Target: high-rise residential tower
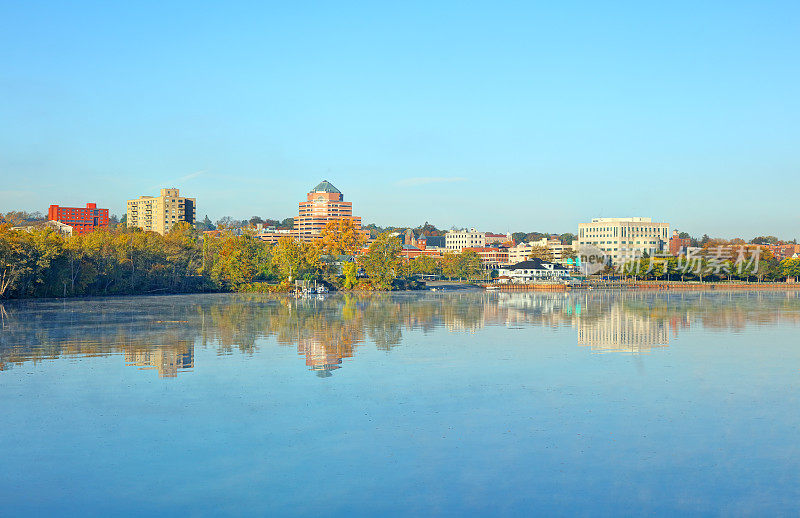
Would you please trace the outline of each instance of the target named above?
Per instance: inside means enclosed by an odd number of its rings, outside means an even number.
[[[143,230],[156,232],[163,235],[168,232],[177,222],[186,222],[194,225],[196,216],[196,200],[192,198],[181,197],[177,188],[166,188],[160,190],[160,196],[155,197],[149,196],[141,196],[137,199],[127,200],[127,227],[138,227]]]

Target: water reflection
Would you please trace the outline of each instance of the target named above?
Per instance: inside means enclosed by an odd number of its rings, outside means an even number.
[[[516,329],[534,326],[575,329],[575,343],[594,352],[639,354],[669,346],[670,338],[695,327],[707,330],[740,330],[749,325],[770,325],[780,322],[800,324],[800,299],[797,293],[701,293],[675,294],[597,291],[565,293],[455,293],[347,294],[307,300],[261,295],[215,295],[97,299],[65,302],[31,301],[0,304],[0,371],[30,362],[80,357],[121,355],[126,365],[146,370],[157,370],[159,377],[175,377],[194,368],[196,347],[212,349],[219,355],[241,354],[252,355],[271,340],[281,346],[294,347],[307,367],[321,377],[329,377],[365,343],[387,351],[401,344],[406,332],[479,334],[486,325]],[[509,333],[508,340],[520,339]]]
[[[669,331],[670,323],[663,319],[651,318],[633,313],[626,312],[620,305],[613,305],[609,310],[601,315],[595,320],[577,320],[578,344],[582,346],[589,346],[593,352],[615,352],[639,354],[646,352],[655,347],[666,347],[669,343]]]
[[[194,365],[194,347],[190,344],[177,344],[174,346],[152,346],[145,349],[124,350],[125,364],[129,366],[135,366],[143,370],[157,369],[159,377],[177,377],[178,373],[192,369]]]

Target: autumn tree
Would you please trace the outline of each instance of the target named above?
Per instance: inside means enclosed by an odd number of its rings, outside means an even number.
[[[303,259],[304,253],[302,245],[299,241],[289,237],[285,237],[280,239],[273,250],[272,260],[282,277],[291,281],[295,280],[303,265]]]
[[[165,236],[163,245],[166,262],[170,265],[171,286],[176,289],[191,276],[200,273],[202,265],[202,245],[199,232],[190,224],[185,222],[177,222]]]
[[[365,242],[365,237],[354,224],[353,220],[347,219],[337,219],[328,221],[322,231],[322,246],[325,253],[332,255],[356,255],[363,246]]]
[[[468,251],[466,250],[461,252],[457,257],[457,262],[460,276],[468,279],[477,277],[483,272],[483,264],[479,255],[474,251]]]
[[[483,270],[481,258],[475,251],[464,250],[460,253],[456,254],[445,254],[442,260],[442,273],[449,278],[467,279],[477,277]]]
[[[347,262],[342,265],[342,272],[344,276],[343,287],[345,289],[351,289],[356,286],[357,282],[357,267],[356,263],[352,262]]]
[[[383,232],[370,244],[367,252],[359,258],[365,272],[374,286],[379,289],[390,289],[392,280],[395,278],[397,269],[400,259],[401,245],[398,239],[387,232]]]
[[[788,259],[781,262],[780,265],[782,275],[787,278],[794,278],[795,281],[800,280],[800,258],[795,259]]]
[[[258,279],[263,279],[268,275],[271,262],[268,244],[250,235],[242,235],[240,236],[228,236],[221,241],[216,260],[211,272],[212,278],[219,286],[229,289],[240,289]]]

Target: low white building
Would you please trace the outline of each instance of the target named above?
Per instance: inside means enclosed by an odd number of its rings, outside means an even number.
[[[460,252],[464,248],[482,248],[486,246],[486,233],[480,232],[473,228],[469,230],[463,230],[449,231],[445,236],[445,248],[450,251]]]
[[[500,268],[498,272],[498,277],[501,282],[517,284],[524,284],[548,281],[565,281],[570,279],[569,271],[564,267],[558,264],[536,258]]]

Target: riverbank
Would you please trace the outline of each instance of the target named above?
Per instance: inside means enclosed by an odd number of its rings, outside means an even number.
[[[664,291],[705,291],[722,290],[729,291],[733,290],[744,291],[777,291],[800,290],[800,283],[752,283],[730,282],[687,282],[673,281],[669,282],[649,281],[591,281],[578,285],[554,284],[550,283],[532,284],[485,284],[481,285],[484,289],[502,291],[561,291],[594,289],[617,290]]]

